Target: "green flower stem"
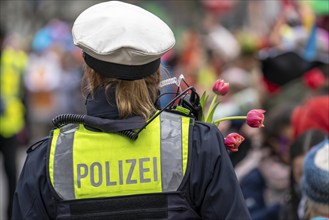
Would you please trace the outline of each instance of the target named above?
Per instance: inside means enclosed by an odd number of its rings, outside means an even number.
[[[208,109],[207,116],[206,115],[205,119],[208,123],[208,118],[211,111],[213,107],[213,105],[214,105],[216,100],[218,96],[219,95],[215,94],[211,103]]]
[[[214,125],[215,124],[219,123],[218,124],[223,121],[230,120],[246,120],[247,118],[247,116],[229,116],[231,117],[226,117],[218,119],[219,120],[214,121]]]

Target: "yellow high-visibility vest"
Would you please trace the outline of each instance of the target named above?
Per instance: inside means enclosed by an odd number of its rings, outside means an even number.
[[[16,50],[11,48],[5,48],[2,53],[1,57],[0,82],[0,94],[2,103],[4,106],[4,112],[0,116],[0,135],[6,137],[10,137],[14,135],[20,131],[24,127],[25,123],[24,115],[25,113],[25,108],[21,100],[22,92],[22,75],[24,72],[27,62],[27,56],[25,52],[20,50]]]
[[[52,186],[60,197],[65,200],[93,198],[108,197],[176,191],[181,183],[183,179],[186,169],[188,157],[188,140],[190,124],[190,118],[172,113],[163,112],[144,129],[139,135],[137,140],[133,141],[128,138],[115,133],[94,132],[86,129],[80,124],[70,124],[58,129],[54,130],[50,149],[48,170]]]

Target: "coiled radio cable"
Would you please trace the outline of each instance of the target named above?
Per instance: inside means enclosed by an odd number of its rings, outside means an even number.
[[[85,121],[85,119],[86,115],[74,114],[63,114],[55,117],[52,121],[53,125],[57,128],[59,128],[71,123],[86,124]],[[131,130],[125,130],[116,132],[132,140],[136,140],[138,138],[138,134],[135,132]]]

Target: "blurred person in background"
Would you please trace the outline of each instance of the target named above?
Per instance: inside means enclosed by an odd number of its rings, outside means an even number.
[[[91,219],[250,219],[244,200],[224,143],[224,138],[215,125],[192,120],[193,114],[168,112],[156,112],[156,100],[158,96],[161,70],[160,57],[174,46],[175,38],[170,28],[156,16],[137,6],[117,1],[111,1],[94,5],[81,13],[75,21],[72,30],[75,44],[83,50],[83,56],[86,63],[84,79],[85,85],[87,115],[66,115],[54,118],[54,124],[57,128],[52,131],[50,136],[34,144],[30,149],[16,189],[13,206],[13,219],[47,219],[66,218]]]
[[[31,139],[36,140],[41,138],[48,134],[50,128],[52,128],[51,119],[59,114],[72,113],[83,113],[83,99],[80,88],[82,72],[81,65],[82,61],[78,59],[77,54],[81,55],[81,50],[76,49],[73,44],[70,30],[70,26],[67,22],[57,19],[52,19],[44,26],[37,31],[32,40],[32,47],[25,77],[25,84],[27,89],[28,95],[29,114],[28,115],[30,121],[33,121],[34,125],[30,127],[31,133]]]
[[[0,152],[2,153],[7,184],[9,190],[5,194],[7,197],[6,217],[9,219],[11,215],[11,210],[17,178],[16,154],[20,143],[19,142],[18,136],[25,127],[25,107],[23,99],[24,99],[23,76],[25,70],[28,57],[22,48],[22,43],[18,37],[14,35],[6,35],[4,30],[0,30],[1,53],[0,54]]]
[[[289,147],[292,141],[292,129],[290,121],[291,113],[294,107],[293,104],[284,103],[267,111],[264,123],[265,126],[262,130],[262,138],[263,140],[261,148],[256,148],[250,151],[243,161],[239,163],[240,166],[244,166],[244,173],[241,173],[239,177],[241,189],[245,198],[246,204],[253,220],[261,220],[265,219],[270,220],[276,220],[279,218],[279,214],[289,188],[289,176],[290,168],[288,164],[289,154]]]
[[[313,74],[312,77],[304,78],[305,82],[312,86],[311,88],[313,88],[311,92],[293,111],[291,120],[293,128],[293,135],[297,143],[300,138],[307,137],[306,134],[316,131],[313,141],[320,142],[320,137],[324,137],[328,138],[329,134],[329,114],[328,116],[329,108],[329,73],[328,64],[322,64],[319,68],[313,69],[311,73],[306,74]],[[306,218],[302,216],[304,216],[305,206],[307,206],[307,199],[300,194],[300,192],[293,191],[293,194],[291,194],[291,200],[294,214],[298,213],[298,219],[307,219],[312,218],[308,215]],[[303,156],[301,156],[290,162],[294,162],[296,160],[303,164]],[[298,179],[292,179],[292,181],[296,189],[299,183]],[[295,148],[295,152],[291,152],[291,160],[293,157],[297,152]],[[301,170],[301,164],[297,165],[297,169]],[[297,202],[300,201],[299,203],[298,210],[296,210]],[[314,142],[313,146],[318,143]],[[314,77],[317,75],[322,77]],[[296,168],[294,165],[292,168]],[[315,137],[320,136],[317,138]]]
[[[304,160],[304,156],[308,151],[309,149],[329,136],[329,83],[328,79],[329,74],[328,69],[328,64],[323,64],[316,68],[310,71],[312,72],[305,74],[313,74],[312,77],[303,78],[306,85],[309,85],[310,91],[307,96],[305,96],[303,101],[294,108],[292,113],[291,120],[293,131],[293,136],[294,142],[291,147],[290,152],[291,177],[290,188],[290,196],[285,210],[281,219],[303,219],[304,211],[305,198],[302,198],[300,190],[300,180],[302,173],[302,165]]]
[[[269,38],[268,47],[259,51],[258,57],[260,60],[261,68],[263,75],[263,82],[266,88],[263,93],[266,104],[265,109],[270,108],[278,104],[284,100],[291,100],[295,102],[301,102],[317,88],[326,81],[325,77],[326,73],[322,71],[322,66],[329,63],[329,32],[321,26],[315,19],[322,17],[315,9],[311,7],[313,3],[318,3],[322,1],[298,1],[286,0],[282,2],[282,13],[278,18],[271,33],[276,40]],[[329,13],[329,8],[328,4],[322,4],[324,9]]]
[[[302,192],[306,199],[305,204],[305,211],[302,220],[327,220],[329,217],[329,152],[329,139],[327,138],[320,143],[316,145],[306,154],[305,159],[303,165],[303,175],[301,181],[301,188]]]
[[[294,131],[294,139],[306,131],[310,129],[317,129],[329,134],[329,114],[328,116],[329,108],[329,64],[323,64],[317,69],[313,70],[322,77],[320,81],[312,92],[294,109],[291,120],[293,125]],[[313,81],[309,81],[310,83]]]
[[[304,211],[304,207],[305,199],[302,199],[302,195],[300,187],[301,178],[303,174],[303,164],[305,156],[310,149],[324,140],[328,138],[328,134],[320,130],[314,129],[309,129],[296,138],[290,147],[289,159],[289,163],[291,168],[290,175],[290,184],[289,195],[285,204],[280,214],[280,220],[296,220],[303,219]]]

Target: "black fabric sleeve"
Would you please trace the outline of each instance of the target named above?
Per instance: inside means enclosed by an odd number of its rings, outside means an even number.
[[[50,219],[49,213],[54,212],[49,210],[49,208],[54,207],[53,202],[54,200],[51,195],[49,187],[47,183],[46,170],[46,157],[48,141],[40,142],[40,145],[33,150],[29,151],[24,165],[20,175],[14,195],[12,215],[12,220],[30,220],[45,220]]]
[[[191,160],[190,187],[190,191],[191,199],[195,204],[197,211],[203,219],[214,219],[247,220],[251,218],[247,208],[234,170],[224,143],[223,144],[224,138],[215,125],[202,123],[197,122],[193,130],[192,156]]]

